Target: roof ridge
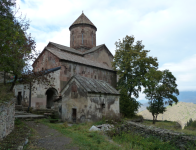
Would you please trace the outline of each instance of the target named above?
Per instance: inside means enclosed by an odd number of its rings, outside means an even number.
[[[76,55],[68,53],[66,53],[62,51],[57,51],[53,48],[49,47],[44,48],[49,51],[61,59],[70,61],[86,65],[95,67],[104,69],[114,71],[113,69],[106,65],[102,63],[100,63],[96,61],[94,61],[90,59]]]

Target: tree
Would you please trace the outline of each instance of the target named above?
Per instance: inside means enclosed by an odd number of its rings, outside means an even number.
[[[50,80],[44,72],[42,72],[36,73],[32,71],[32,67],[30,63],[34,61],[39,54],[36,52],[35,48],[36,44],[34,40],[31,36],[31,34],[28,34],[27,31],[29,28],[29,21],[24,18],[20,16],[16,18],[16,14],[18,14],[18,10],[14,10],[15,4],[16,6],[15,0],[1,0],[0,3],[0,16],[1,14],[0,21],[0,71],[3,71],[6,75],[6,73],[13,74],[14,76],[14,80],[10,88],[10,91],[12,91],[14,86],[16,83],[17,79],[19,79],[24,83],[28,83],[37,81],[40,82],[48,84],[50,83]],[[5,79],[5,75],[4,76],[4,80]]]
[[[144,46],[143,44],[142,46],[142,41],[137,41],[135,45],[134,44],[134,37],[132,36],[127,36],[121,41],[120,39],[119,41],[115,43],[116,47],[116,53],[114,57],[113,66],[117,72],[118,77],[119,75],[119,80],[117,84],[117,88],[121,90],[126,88],[127,94],[127,98],[128,96],[130,101],[134,101],[135,109],[131,110],[138,110],[140,103],[135,100],[139,97],[139,92],[141,92],[141,87],[142,89],[144,77],[150,68],[154,68],[156,69],[158,65],[157,60],[157,58],[155,58],[147,56],[148,51],[147,50],[143,50]],[[125,116],[128,116],[128,110],[127,112],[123,112]],[[121,101],[127,101],[120,97]],[[127,102],[127,106],[132,104],[128,102]],[[122,104],[122,102],[119,103]],[[132,114],[134,113],[129,113]]]
[[[139,105],[135,98],[133,98],[129,97],[127,93],[128,93],[127,89],[125,88],[121,88],[120,93],[120,111],[122,115],[123,113],[124,117],[130,117],[134,116],[136,111],[137,111],[138,105],[140,106],[140,103]]]
[[[147,74],[146,72],[145,79],[145,89],[143,93],[147,94],[146,95],[146,99],[150,100],[149,101],[149,107],[146,108],[152,113],[153,119],[153,125],[156,122],[158,114],[162,114],[166,111],[166,107],[164,107],[164,104],[167,104],[172,105],[173,102],[177,103],[178,101],[177,97],[175,96],[179,95],[179,91],[177,88],[176,79],[169,70],[160,71],[155,69],[151,68]]]

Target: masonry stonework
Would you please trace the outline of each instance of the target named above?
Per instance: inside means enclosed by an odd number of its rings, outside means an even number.
[[[61,92],[62,98],[61,103],[57,102],[55,107],[57,110],[61,107],[61,112],[59,111],[63,121],[74,122],[96,121],[101,119],[103,115],[112,114],[114,114],[119,115],[120,111],[119,110],[119,93],[111,86],[105,82],[104,81],[100,81],[76,75],[66,84],[64,89]],[[73,116],[73,113],[75,113],[75,116]],[[94,87],[95,89],[91,88]]]
[[[114,57],[105,44],[96,45],[96,33],[97,29],[95,25],[82,13],[73,23],[69,28],[70,32],[70,47],[59,44],[53,42],[49,42],[47,46],[43,50],[33,64],[33,71],[38,72],[43,71],[48,72],[48,70],[54,70],[51,74],[55,79],[53,87],[43,85],[35,84],[34,86],[36,90],[32,92],[31,99],[31,106],[38,109],[43,108],[53,109],[57,109],[59,113],[68,112],[67,115],[70,116],[73,112],[78,116],[77,120],[82,120],[80,114],[82,114],[85,105],[81,104],[81,100],[82,101],[87,104],[85,110],[85,117],[88,121],[88,118],[92,119],[100,118],[103,114],[105,112],[100,110],[101,104],[104,98],[105,102],[105,109],[108,113],[111,109],[115,113],[119,113],[119,104],[118,95],[119,93],[115,90],[117,82],[117,78],[116,71],[112,67],[112,62]],[[64,86],[69,86],[68,82],[69,83],[73,76],[80,76],[92,81],[92,82],[96,83],[100,82],[101,85],[104,81],[103,89],[105,84],[110,90],[113,89],[111,93],[111,91],[105,92],[108,90],[100,90],[99,88],[100,93],[98,94],[96,88],[92,84],[91,86],[95,88],[90,91],[95,91],[94,95],[88,91],[86,91],[90,97],[85,97],[81,96],[85,93],[79,93],[80,99],[75,99],[71,93],[63,97],[62,96],[62,90],[66,87]],[[69,112],[68,111],[69,103],[77,105],[77,110],[79,111],[75,112],[75,108],[71,108]],[[99,98],[99,94],[101,94],[103,98]],[[94,99],[100,102],[95,103]],[[67,93],[69,89],[63,93]],[[114,91],[117,93],[113,95]]]
[[[153,136],[165,142],[168,141],[173,141],[172,143],[176,145],[179,148],[183,150],[186,149],[186,148],[188,145],[190,143],[196,146],[196,137],[189,136],[182,134],[184,133],[175,132],[165,129],[156,128],[151,126],[147,126],[137,123],[129,121],[128,123],[121,126],[117,128],[117,133],[120,134],[123,132],[129,132],[127,131],[134,133],[139,134],[145,137]]]
[[[14,120],[15,120],[14,116],[15,112],[15,99],[10,100],[12,101],[5,102],[0,104],[0,141],[4,138],[9,134],[11,133],[14,128]]]

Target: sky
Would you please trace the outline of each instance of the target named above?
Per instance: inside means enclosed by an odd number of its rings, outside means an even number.
[[[81,15],[82,11],[91,21],[97,28],[96,38],[97,36],[97,45],[105,44],[114,56],[115,54],[115,42],[123,38],[127,35],[135,37],[135,41],[142,40],[143,45],[145,46],[144,50],[150,50],[149,56],[158,57],[159,67],[160,70],[169,69],[177,79],[178,88],[181,94],[182,100],[191,96],[191,102],[196,102],[196,49],[195,45],[196,25],[196,1],[194,0],[116,0],[54,0],[17,0],[17,6],[20,7],[20,12],[30,20],[30,28],[28,32],[34,37],[37,44],[37,50],[41,52],[48,43],[49,41],[68,46],[70,46],[70,33],[69,28],[72,23]],[[139,99],[141,102],[145,102],[145,95],[142,93]]]

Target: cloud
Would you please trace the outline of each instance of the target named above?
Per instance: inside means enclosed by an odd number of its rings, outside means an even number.
[[[196,20],[195,16],[196,12],[195,6],[196,2],[195,0],[161,0],[157,1],[151,0],[147,1],[143,0],[132,1],[134,0],[125,0],[121,1],[113,0],[106,0],[102,1],[96,0],[55,0],[17,0],[17,4],[21,7],[21,12],[27,16],[31,21],[29,31],[36,40],[38,50],[42,50],[48,43],[50,41],[69,46],[69,27],[79,16],[83,10],[86,16],[94,23],[97,28],[97,45],[105,43],[112,53],[115,54],[115,47],[114,43],[119,39],[121,39],[127,35],[134,35],[136,40],[142,40],[146,50],[151,50],[149,54],[150,56],[157,57],[161,68],[170,70],[177,78],[177,80],[180,90],[195,90],[196,80],[194,79],[195,73],[195,48]]]
[[[169,69],[174,75],[177,79],[177,84],[179,85],[179,89],[182,91],[196,91],[196,73],[196,54],[183,60],[178,62],[168,63],[163,64],[160,69],[160,70]]]

